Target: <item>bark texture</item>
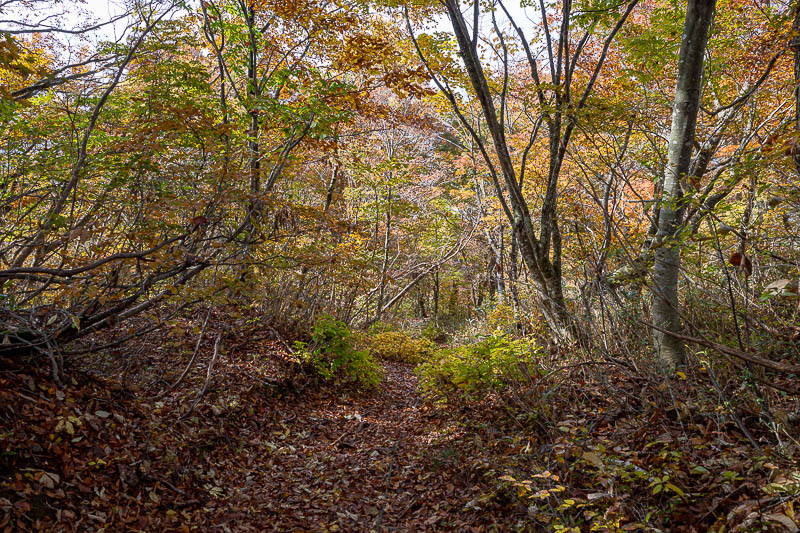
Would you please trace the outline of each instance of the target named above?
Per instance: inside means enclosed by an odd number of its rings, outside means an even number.
[[[654,324],[661,329],[653,331],[654,346],[660,359],[666,368],[673,369],[685,362],[685,348],[684,341],[665,332],[681,333],[682,326],[678,296],[681,245],[678,232],[682,224],[685,210],[684,192],[691,161],[698,112],[702,94],[704,56],[710,27],[715,11],[715,0],[689,0],[687,9],[679,59],[678,74],[673,107],[671,132],[669,137],[668,158],[664,174],[664,181],[655,246],[652,313]]]
[[[795,85],[794,89],[795,111],[795,132],[800,133],[800,0],[794,4],[794,17],[792,29],[792,38],[790,45],[793,51],[794,59],[794,77]],[[798,147],[800,140],[795,139],[793,145],[794,148],[792,152],[797,173],[800,175],[800,150]]]

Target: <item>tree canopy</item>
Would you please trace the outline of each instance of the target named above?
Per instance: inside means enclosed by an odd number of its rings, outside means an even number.
[[[11,0],[0,4],[0,379],[5,388],[0,467],[0,530],[56,528],[58,522],[80,531],[80,507],[103,513],[92,527],[135,527],[102,498],[89,502],[85,481],[108,466],[120,475],[115,500],[160,506],[164,489],[188,503],[161,521],[141,519],[140,529],[161,530],[232,518],[206,502],[230,497],[242,514],[253,503],[229,496],[230,479],[192,476],[174,466],[153,467],[136,445],[101,444],[117,431],[133,441],[173,420],[181,429],[157,446],[194,462],[189,439],[211,417],[235,412],[215,435],[230,441],[232,426],[245,425],[246,439],[298,458],[291,412],[310,417],[296,432],[319,432],[323,392],[381,414],[347,423],[309,448],[314,462],[381,419],[394,430],[373,435],[386,449],[370,512],[361,504],[311,526],[268,491],[269,516],[292,515],[295,530],[488,530],[493,522],[503,530],[692,530],[692,512],[700,530],[798,530],[792,506],[800,493],[797,468],[800,325],[800,4],[785,0],[484,0],[144,0],[99,10],[103,2]],[[419,466],[411,440],[429,409],[442,417],[437,431],[451,432]],[[441,482],[438,511],[414,487],[468,462],[472,478]],[[131,398],[110,399],[120,389],[148,403],[133,415]],[[490,444],[464,444],[461,431]],[[456,404],[468,414],[461,420],[446,408]],[[253,416],[273,433],[259,436]],[[237,464],[216,445],[217,460]],[[82,456],[80,468],[63,457]],[[394,409],[411,409],[407,422]]]

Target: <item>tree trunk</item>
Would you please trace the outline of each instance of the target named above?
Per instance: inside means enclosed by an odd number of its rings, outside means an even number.
[[[794,10],[795,10],[792,31],[792,39],[790,43],[794,56],[794,78],[795,84],[794,88],[795,106],[795,132],[800,135],[800,0],[795,3]],[[798,175],[800,175],[800,144],[800,140],[794,139],[793,146],[792,154]]]
[[[339,158],[339,142],[338,129],[335,129],[333,139],[334,144],[332,160],[332,171],[331,178],[327,187],[326,199],[324,204],[323,213],[327,214],[333,202],[335,192],[342,187],[339,179],[339,174],[341,167],[341,162]]]
[[[439,270],[437,267],[433,274],[433,313],[435,325],[438,327],[439,323],[439,296],[440,292],[439,277]]]
[[[499,165],[503,183],[493,174],[493,179],[499,197],[503,197],[501,191],[504,184],[508,194],[508,203],[505,210],[520,243],[522,259],[534,277],[536,288],[541,300],[541,310],[554,336],[567,339],[572,337],[571,320],[567,312],[563,295],[560,263],[561,242],[557,219],[556,203],[557,199],[556,184],[563,157],[559,146],[567,140],[562,139],[560,122],[552,126],[553,134],[550,139],[551,155],[548,190],[542,206],[541,235],[537,238],[527,202],[524,197],[506,140],[504,128],[492,98],[492,92],[483,71],[475,39],[471,39],[457,0],[446,0],[445,4],[466,70],[481,107]]]
[[[383,244],[383,256],[380,275],[380,280],[377,309],[376,310],[376,321],[381,319],[382,310],[384,299],[389,259],[389,244],[391,232],[392,212],[392,201],[391,172],[389,175],[389,184],[387,195],[386,217]]]
[[[498,287],[495,282],[496,257],[493,253],[489,253],[488,261],[488,265],[486,271],[486,283],[488,290],[490,300],[494,300],[497,293],[497,289]]]
[[[425,295],[423,287],[417,285],[417,301],[418,307],[419,317],[424,319],[428,318],[428,317],[425,305]]]
[[[499,301],[505,304],[506,298],[506,292],[504,258],[505,251],[504,250],[504,229],[502,224],[500,224],[499,231],[499,252],[496,260],[497,262],[495,272]]]
[[[260,203],[257,198],[260,191],[260,161],[259,132],[260,128],[259,113],[257,107],[260,96],[258,69],[258,53],[255,32],[255,9],[251,7],[244,11],[250,38],[248,54],[248,87],[250,123],[248,146],[249,157],[250,185],[251,204],[250,205],[251,215],[257,215],[260,208]]]
[[[678,232],[683,221],[685,206],[683,191],[690,165],[703,83],[703,61],[710,26],[715,10],[715,0],[689,0],[679,58],[678,74],[673,107],[672,122],[660,209],[655,251],[652,312],[654,324],[666,331],[680,333],[682,328],[678,296],[678,282],[680,266],[680,244]],[[656,351],[665,368],[672,369],[685,362],[685,346],[682,340],[654,329],[652,334]]]

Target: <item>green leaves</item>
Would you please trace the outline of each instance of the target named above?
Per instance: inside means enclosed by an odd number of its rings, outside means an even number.
[[[295,347],[296,351],[295,356],[299,362],[311,366],[320,378],[327,382],[337,380],[346,383],[352,383],[361,388],[368,389],[374,388],[380,383],[382,376],[380,368],[368,351],[358,351],[351,344],[351,333],[346,324],[333,318],[329,315],[322,315],[314,326],[311,343],[296,342]]]
[[[525,382],[529,375],[536,372],[539,348],[528,340],[511,340],[503,335],[492,335],[472,345],[445,350],[435,353],[417,369],[420,380],[420,387],[426,395],[435,399],[445,400],[449,397],[468,399],[476,397],[492,392],[498,392],[517,383]]]

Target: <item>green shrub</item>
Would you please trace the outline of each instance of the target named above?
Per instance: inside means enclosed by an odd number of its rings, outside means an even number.
[[[518,385],[528,381],[532,374],[538,373],[538,360],[539,349],[526,340],[512,340],[500,335],[492,335],[475,344],[440,351],[417,369],[420,388],[424,395],[431,399],[444,400],[454,396],[470,399],[492,392],[498,392],[512,385]]]
[[[487,314],[486,322],[490,331],[494,331],[499,330],[507,333],[511,333],[515,331],[516,323],[517,322],[513,308],[506,304],[499,304]]]
[[[372,323],[367,330],[367,333],[372,334],[376,334],[391,331],[397,331],[396,327],[392,324],[387,322],[377,321]]]
[[[449,338],[447,332],[433,323],[429,323],[420,333],[421,337],[429,340],[435,343],[443,344],[447,342]]]
[[[398,361],[410,363],[418,363],[428,358],[434,350],[434,346],[432,342],[426,339],[414,339],[404,332],[396,331],[387,331],[371,336],[368,340],[371,354],[380,359]]]
[[[312,339],[311,343],[296,342],[296,357],[302,364],[310,366],[319,377],[326,381],[353,383],[362,388],[373,388],[381,381],[382,374],[379,366],[368,351],[358,351],[351,344],[351,332],[345,324],[327,315],[323,315],[317,321],[313,329]]]

